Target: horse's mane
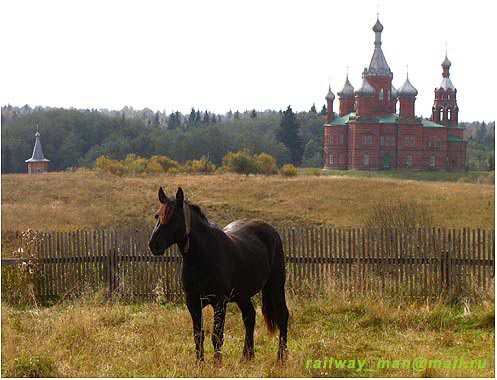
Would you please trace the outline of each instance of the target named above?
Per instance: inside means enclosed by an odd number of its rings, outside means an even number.
[[[196,212],[198,216],[199,216],[207,222],[209,222],[205,213],[199,205],[195,204],[188,200],[186,200],[186,202],[194,212]]]

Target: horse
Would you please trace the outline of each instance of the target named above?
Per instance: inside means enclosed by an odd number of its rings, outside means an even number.
[[[210,304],[214,310],[214,324],[212,338],[215,362],[221,365],[226,309],[228,302],[235,302],[241,310],[245,331],[245,338],[242,361],[252,360],[254,356],[254,332],[256,313],[251,298],[262,289],[262,311],[268,331],[273,334],[279,328],[279,343],[277,359],[280,363],[288,357],[287,334],[289,313],[285,298],[285,260],[282,242],[278,233],[271,225],[259,220],[238,220],[229,224],[223,229],[209,222],[202,209],[185,198],[182,188],[178,187],[175,198],[168,198],[161,186],[158,195],[161,205],[155,216],[157,221],[149,241],[149,247],[153,255],[163,255],[166,249],[174,244],[178,245],[182,258],[181,278],[187,306],[192,319],[194,340],[197,362],[204,361],[204,333],[202,319],[202,309]]]

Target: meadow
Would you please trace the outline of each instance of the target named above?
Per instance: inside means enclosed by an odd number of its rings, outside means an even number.
[[[495,185],[486,184],[389,178],[384,176],[364,177],[352,172],[348,175],[302,175],[292,178],[284,178],[280,176],[240,175],[231,174],[217,175],[166,175],[123,177],[87,171],[51,173],[35,176],[18,174],[12,175],[2,175],[2,231],[9,231],[32,229],[45,231],[127,226],[146,229],[152,228],[154,221],[153,216],[158,206],[157,193],[159,186],[164,186],[167,194],[173,196],[178,186],[182,186],[188,198],[202,207],[212,223],[223,226],[234,220],[244,218],[260,218],[279,226],[304,226],[315,225],[345,227],[362,226],[372,207],[384,203],[398,203],[412,201],[427,208],[432,215],[435,225],[450,227],[471,227],[494,228]]]
[[[190,317],[185,306],[176,304],[142,303],[128,304],[117,301],[106,301],[102,293],[89,293],[82,298],[65,301],[50,307],[18,307],[2,304],[2,376],[87,377],[352,377],[495,377],[494,359],[494,303],[490,298],[476,304],[464,302],[458,305],[448,305],[441,300],[411,302],[374,296],[363,297],[340,294],[330,290],[325,295],[289,296],[288,304],[291,314],[289,334],[289,360],[281,365],[276,362],[277,337],[267,333],[258,304],[255,340],[256,356],[253,362],[240,363],[244,333],[240,312],[232,303],[228,309],[222,367],[214,366],[210,335],[212,328],[212,309],[208,308],[204,310],[206,361],[200,365],[196,364]],[[378,368],[379,360],[413,360],[418,357],[455,363],[455,367],[421,368]],[[340,360],[366,360],[364,368],[315,368],[315,361],[331,357]],[[474,368],[463,368],[475,360]]]
[[[495,308],[493,291],[475,298],[459,297],[455,303],[443,299],[404,299],[394,295],[338,293],[335,287],[318,294],[312,285],[298,294],[287,292],[290,314],[289,343],[290,359],[281,365],[276,362],[277,338],[268,334],[262,320],[259,298],[255,297],[257,316],[255,340],[256,356],[254,362],[240,363],[244,334],[240,311],[233,305],[229,305],[226,323],[223,366],[215,367],[210,336],[212,329],[212,309],[204,310],[206,361],[199,365],[195,362],[190,314],[184,305],[162,301],[129,303],[124,300],[108,300],[102,290],[88,289],[82,297],[65,299],[46,307],[33,302],[16,306],[2,300],[2,377],[341,377],[495,377]],[[127,226],[146,229],[152,227],[157,206],[157,189],[163,185],[170,197],[180,185],[192,201],[201,205],[212,222],[222,225],[239,218],[261,218],[280,226],[361,226],[373,206],[384,203],[414,201],[431,211],[435,224],[450,227],[494,227],[494,185],[445,180],[423,180],[407,178],[334,174],[315,176],[310,172],[293,178],[232,175],[192,175],[120,177],[101,173],[81,171],[32,176],[24,175],[2,175],[2,231],[25,230],[67,230]],[[365,361],[365,368],[325,368],[316,361],[331,358],[341,360]],[[377,364],[382,360],[409,362],[409,367],[381,368]],[[435,365],[412,369],[414,358],[425,358]],[[449,369],[442,365],[447,362],[454,366]]]

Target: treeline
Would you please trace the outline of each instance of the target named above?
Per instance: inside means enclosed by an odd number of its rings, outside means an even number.
[[[175,112],[168,116],[165,123],[149,123],[141,119],[106,115],[95,110],[36,109],[14,114],[11,108],[2,109],[2,173],[19,173],[26,172],[25,160],[31,157],[36,126],[39,125],[43,149],[51,171],[58,171],[76,167],[93,167],[97,158],[103,156],[113,160],[122,160],[130,153],[146,158],[154,156],[165,156],[182,163],[191,160],[199,160],[203,155],[217,167],[222,166],[222,160],[228,152],[235,152],[246,148],[253,154],[266,153],[274,157],[279,168],[286,163],[316,167],[322,167],[322,151],[323,139],[322,132],[323,116],[313,111],[296,113],[289,107],[283,112],[267,111],[263,113],[253,111],[228,113],[221,118],[207,111],[201,112],[195,109],[187,116]],[[174,127],[175,118],[180,122]]]
[[[495,170],[495,121],[487,123],[483,122],[462,123],[460,125],[465,127],[464,134],[464,139],[468,141],[467,148],[467,165],[470,170]]]

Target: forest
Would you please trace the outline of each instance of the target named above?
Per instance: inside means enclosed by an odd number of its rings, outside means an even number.
[[[247,149],[253,154],[267,153],[276,159],[278,167],[288,163],[304,167],[322,167],[323,124],[325,109],[318,111],[313,104],[308,111],[294,112],[289,105],[286,110],[248,111],[229,111],[223,115],[192,108],[190,113],[185,115],[177,111],[167,114],[163,112],[146,109],[139,111],[126,107],[119,111],[89,109],[83,110],[23,106],[18,108],[10,105],[2,107],[1,149],[2,173],[26,173],[25,160],[31,157],[36,129],[38,125],[45,155],[50,161],[50,171],[61,171],[77,167],[93,167],[97,158],[103,155],[113,160],[122,160],[130,153],[147,158],[154,156],[166,156],[179,162],[206,158],[217,166],[221,165],[223,158],[227,153]],[[460,124],[465,126],[465,138],[468,142],[468,170],[494,170],[494,148],[495,122],[469,122]]]

